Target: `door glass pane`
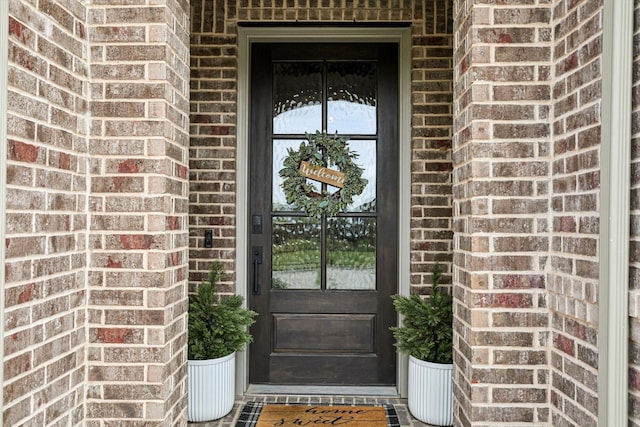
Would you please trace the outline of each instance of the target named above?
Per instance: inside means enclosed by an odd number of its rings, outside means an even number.
[[[328,93],[328,106],[327,128],[330,133],[338,132],[342,134],[366,134],[371,135],[376,134],[377,123],[376,118],[376,63],[358,62],[354,63],[342,62],[340,63],[329,63],[327,71]]]
[[[376,290],[376,219],[359,217],[349,218],[337,218],[327,220],[327,289],[360,290]]]
[[[322,96],[322,63],[274,63],[273,90],[274,95],[273,114],[273,133],[278,134],[302,134],[322,129],[322,110],[321,106]]]
[[[347,207],[347,211],[352,212],[375,212],[376,208],[376,144],[376,140],[350,140],[348,143],[349,150],[355,152],[358,156],[354,162],[363,169],[362,177],[367,180],[367,184],[361,194],[353,197],[352,203]]]
[[[300,144],[307,141],[305,140],[273,140],[273,147],[272,180],[273,185],[272,192],[272,209],[275,211],[300,211],[291,205],[287,203],[285,194],[282,187],[283,179],[279,174],[279,171],[284,167],[284,160],[288,155],[288,149],[297,150]],[[321,191],[320,185],[317,181],[307,180],[308,183],[311,183],[318,193]]]
[[[320,235],[321,225],[319,219],[306,217],[274,217],[272,221],[273,244],[272,249],[272,289],[320,289],[321,285],[320,270],[321,266],[320,245]]]

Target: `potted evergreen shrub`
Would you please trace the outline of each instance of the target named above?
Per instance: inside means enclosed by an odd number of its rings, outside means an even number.
[[[441,288],[439,284],[443,268],[437,263],[433,269],[431,294],[426,300],[415,294],[408,297],[397,295],[392,296],[394,307],[404,318],[401,326],[391,328],[395,338],[398,351],[409,356],[408,395],[408,407],[414,417],[428,424],[440,426],[452,425],[453,407],[452,359],[453,355],[453,319],[452,296]]]
[[[217,293],[216,286],[223,277],[223,268],[221,262],[213,262],[208,274],[208,280],[201,283],[196,294],[191,295],[189,299],[188,330],[188,420],[194,422],[207,421],[223,417],[232,410],[235,398],[235,356],[237,351],[243,350],[252,339],[248,328],[255,320],[256,313],[243,307],[243,297],[236,295],[221,298]]]

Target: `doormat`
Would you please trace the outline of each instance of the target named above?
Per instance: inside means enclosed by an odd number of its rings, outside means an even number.
[[[278,404],[268,404],[260,402],[248,402],[244,407],[237,422],[235,427],[292,427],[320,425],[354,427],[400,427],[397,413],[392,405],[382,405],[378,406],[368,405],[352,406],[348,405],[316,406],[304,404],[294,404],[290,405]]]

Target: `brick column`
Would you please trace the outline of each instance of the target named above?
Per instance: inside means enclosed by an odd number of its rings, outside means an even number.
[[[546,282],[544,272],[549,246],[549,185],[551,69],[550,64],[552,49],[550,23],[552,11],[546,2],[516,1],[495,3],[455,0],[454,86],[454,263],[453,276],[455,299],[455,423],[464,426],[493,426],[548,422],[548,318],[545,295]]]
[[[94,2],[88,12],[91,71],[90,98],[90,139],[88,145],[90,160],[90,250],[88,314],[89,332],[87,425],[102,425],[106,420],[162,426],[185,424],[186,388],[186,334],[188,243],[188,153],[189,5],[187,0]]]
[[[602,106],[602,35],[603,11],[601,2],[563,2],[554,5],[554,38],[553,132],[552,195],[551,200],[552,220],[550,225],[553,236],[550,249],[548,281],[547,285],[551,332],[549,339],[550,349],[551,425],[565,425],[596,426],[598,422],[598,393],[599,336],[602,325],[599,320],[600,283],[606,281],[606,277],[599,278],[601,246],[599,242],[601,217],[600,194],[602,164],[600,147],[602,143],[600,123]]]
[[[4,280],[1,287],[4,294],[3,403],[2,424],[6,426],[31,425],[82,426],[85,399],[86,309],[86,243],[87,239],[86,188],[86,127],[83,120],[87,113],[86,90],[87,59],[85,45],[84,22],[86,12],[83,0],[33,2],[24,0],[0,1],[0,8],[8,8],[9,16],[1,38],[7,42],[8,52],[5,74],[7,85],[0,88],[8,113],[1,124],[8,137],[0,142],[6,145],[6,213],[2,225],[5,236]]]

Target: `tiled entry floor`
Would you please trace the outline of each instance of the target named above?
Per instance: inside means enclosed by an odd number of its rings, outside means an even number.
[[[393,404],[398,414],[402,427],[428,427],[429,425],[416,420],[410,415],[406,403],[406,399],[372,396],[370,397],[318,395],[284,395],[262,394],[251,394],[238,398],[230,414],[222,419],[210,422],[196,423],[188,423],[189,427],[234,427],[243,406],[245,402],[251,401],[255,401],[271,403],[286,403],[327,405],[336,404]]]

